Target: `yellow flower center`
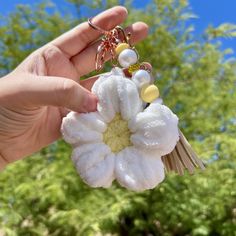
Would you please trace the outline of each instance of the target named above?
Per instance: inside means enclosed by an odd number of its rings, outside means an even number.
[[[130,131],[128,127],[128,122],[122,119],[121,115],[120,114],[116,114],[116,115],[113,119],[108,125],[107,129],[106,130],[103,134],[103,139],[104,143],[110,147],[113,153],[117,153],[124,149],[124,148],[132,145],[130,141],[130,135],[131,135]]]

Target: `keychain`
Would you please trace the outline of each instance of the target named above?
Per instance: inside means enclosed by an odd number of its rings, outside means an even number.
[[[92,23],[92,17],[87,22],[93,29],[97,30],[103,34],[95,59],[96,69],[99,70],[103,67],[106,57],[110,55],[112,59],[113,69],[109,72],[101,75],[94,84],[91,91],[98,97],[97,112],[84,113],[80,114],[75,112],[71,112],[63,119],[61,130],[64,140],[72,145],[73,149],[72,154],[72,159],[80,176],[86,183],[92,187],[102,187],[107,188],[111,186],[114,179],[123,187],[136,191],[141,191],[154,188],[164,180],[165,172],[173,171],[181,175],[183,175],[186,168],[192,175],[196,167],[205,168],[202,162],[195,154],[190,145],[178,127],[178,118],[168,107],[164,105],[159,95],[158,87],[154,84],[154,80],[151,74],[152,66],[146,62],[140,62],[138,53],[134,46],[130,44],[131,33],[126,34],[122,27],[118,26],[109,31],[105,31]]]

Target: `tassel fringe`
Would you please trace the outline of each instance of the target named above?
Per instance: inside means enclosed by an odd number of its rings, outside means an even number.
[[[193,174],[196,168],[199,168],[203,170],[205,169],[205,167],[202,161],[198,158],[196,154],[193,150],[189,143],[181,131],[179,129],[180,137],[180,138],[174,150],[170,153],[169,154],[162,157],[162,160],[165,166],[167,172],[173,171],[179,174],[179,175],[183,175],[186,168],[188,170],[190,174]]]

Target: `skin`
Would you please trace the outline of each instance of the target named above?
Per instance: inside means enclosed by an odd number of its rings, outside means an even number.
[[[23,158],[39,150],[60,138],[60,129],[62,118],[71,110],[78,112],[91,112],[96,110],[97,100],[96,96],[91,93],[90,90],[97,77],[87,79],[83,81],[79,81],[80,77],[87,74],[95,69],[95,56],[99,42],[94,42],[99,39],[101,33],[93,29],[86,22],[81,24],[40,48],[34,52],[28,57],[11,73],[0,79],[0,170],[10,163]],[[118,6],[105,11],[93,18],[93,23],[106,30],[110,30],[123,23],[127,16],[127,11],[124,7]],[[136,22],[125,30],[132,33],[131,43],[136,43],[145,38],[148,32],[148,28],[146,24],[142,22]]]

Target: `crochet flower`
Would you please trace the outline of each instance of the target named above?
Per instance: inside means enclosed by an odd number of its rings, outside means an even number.
[[[93,187],[109,187],[115,178],[122,186],[135,191],[140,191],[156,187],[164,178],[165,174],[161,156],[168,154],[174,149],[179,138],[178,125],[178,118],[169,108],[161,104],[158,99],[150,104],[145,110],[145,105],[140,98],[139,90],[133,81],[125,77],[123,73],[120,69],[116,68],[109,73],[103,75],[93,84],[92,92],[97,95],[99,100],[96,112],[81,114],[75,112],[71,112],[63,119],[61,131],[65,140],[73,146],[72,159],[81,178],[89,185]]]

